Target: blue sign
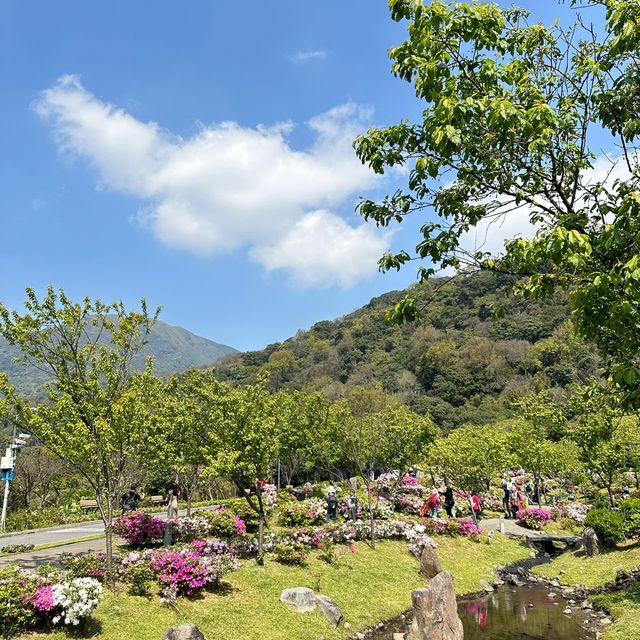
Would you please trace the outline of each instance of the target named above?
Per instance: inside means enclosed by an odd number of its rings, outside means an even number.
[[[12,481],[14,473],[13,469],[9,469],[11,470],[2,470],[0,476],[0,480],[3,481]]]

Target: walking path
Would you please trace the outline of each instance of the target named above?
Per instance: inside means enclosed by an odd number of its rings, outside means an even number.
[[[101,520],[88,522],[64,525],[42,529],[4,534],[0,536],[0,547],[7,545],[27,544],[38,545],[55,544],[59,546],[41,550],[35,550],[23,553],[0,556],[0,566],[11,564],[17,564],[27,569],[32,569],[42,564],[55,563],[62,554],[67,553],[75,554],[93,551],[105,551],[105,541],[103,537],[92,540],[73,542],[79,538],[94,535],[104,534],[104,526]],[[155,513],[154,516],[163,519],[167,518],[167,513]],[[192,513],[198,510],[212,507],[199,507],[191,509]],[[178,511],[180,516],[186,515],[186,508]]]
[[[502,518],[491,518],[480,520],[479,527],[483,530],[492,530],[502,532],[509,536],[534,538],[543,535],[539,532],[534,531],[525,528],[517,524],[515,520]]]

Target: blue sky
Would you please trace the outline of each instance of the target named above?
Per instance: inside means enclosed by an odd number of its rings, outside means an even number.
[[[368,125],[387,125],[420,112],[409,86],[390,75],[387,49],[403,39],[403,26],[391,22],[385,2],[379,0],[247,2],[133,2],[122,0],[98,3],[2,0],[0,4],[0,79],[2,94],[0,173],[0,221],[2,232],[0,299],[11,308],[21,305],[24,287],[62,286],[71,296],[121,300],[133,307],[141,296],[164,307],[161,319],[244,351],[283,339],[321,319],[332,319],[366,303],[374,295],[412,283],[415,273],[377,275],[375,261],[382,250],[415,244],[418,219],[389,234],[364,225],[353,210],[359,195],[377,196],[393,188],[399,176],[378,180],[357,164],[348,142]],[[548,21],[569,11],[553,2],[525,1],[537,17]]]

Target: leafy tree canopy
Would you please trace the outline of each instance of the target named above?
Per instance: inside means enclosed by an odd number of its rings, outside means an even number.
[[[408,167],[408,186],[379,202],[361,201],[359,213],[383,226],[429,209],[437,216],[426,218],[415,250],[384,255],[379,264],[383,270],[398,269],[410,260],[428,261],[419,268],[419,279],[426,280],[439,268],[486,269],[525,276],[518,286],[521,294],[533,297],[546,295],[556,288],[567,289],[576,327],[582,335],[596,343],[607,357],[613,382],[626,388],[630,401],[640,402],[636,381],[640,376],[640,259],[639,255],[640,203],[637,145],[640,134],[640,86],[639,80],[640,4],[626,0],[573,0],[576,19],[573,25],[533,23],[523,8],[503,8],[492,2],[450,2],[443,0],[389,0],[393,20],[408,22],[408,39],[390,51],[393,73],[413,86],[424,107],[421,120],[368,131],[354,142],[358,157],[380,174],[394,166]],[[499,257],[464,245],[463,237],[473,227],[483,232],[518,212],[525,212],[537,230],[531,239],[512,238]],[[603,131],[619,149],[612,160],[610,176],[593,171]],[[422,311],[417,299],[409,294],[390,313],[391,319],[399,322],[415,318]]]

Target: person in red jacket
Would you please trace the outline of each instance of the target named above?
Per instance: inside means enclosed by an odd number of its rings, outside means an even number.
[[[477,524],[480,518],[480,514],[482,509],[481,501],[479,496],[476,490],[473,490],[470,501],[471,505],[472,517],[474,523]]]

